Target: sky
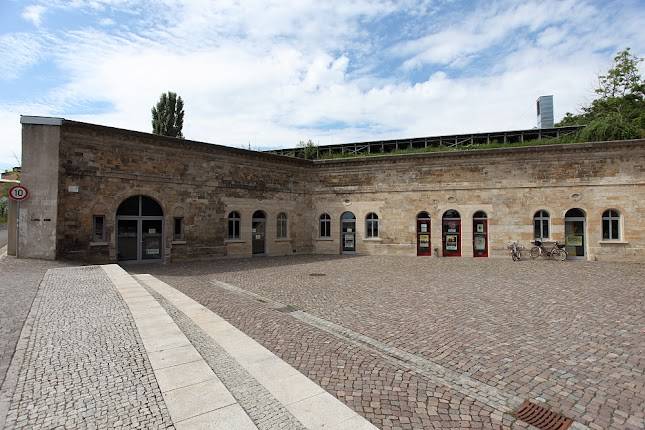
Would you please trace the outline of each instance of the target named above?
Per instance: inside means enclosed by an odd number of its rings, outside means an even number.
[[[21,152],[19,115],[53,116],[147,132],[151,131],[151,108],[165,91],[176,91],[185,102],[184,137],[223,145],[261,149],[292,147],[309,138],[319,144],[529,128],[536,126],[535,100],[541,95],[553,94],[556,120],[593,100],[598,75],[608,70],[617,51],[629,46],[636,55],[645,57],[645,0],[597,1],[585,0],[501,1],[419,0],[329,0],[267,1],[249,0],[187,1],[165,0],[0,0],[0,165],[0,169],[18,165]]]

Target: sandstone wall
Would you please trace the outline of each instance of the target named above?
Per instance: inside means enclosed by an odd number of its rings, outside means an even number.
[[[139,194],[150,196],[159,202],[164,212],[164,260],[196,259],[230,255],[250,255],[251,214],[259,208],[267,213],[267,254],[272,255],[312,252],[310,233],[304,228],[307,208],[303,186],[306,163],[299,160],[195,142],[160,137],[142,133],[65,121],[61,132],[57,250],[58,257],[90,261],[114,261],[116,257],[116,212],[120,203],[128,197]],[[234,243],[227,242],[227,215],[233,209],[242,213],[241,240]],[[275,240],[275,216],[284,210],[289,216],[289,240]],[[107,240],[103,242],[92,242],[92,215],[105,215]],[[173,217],[184,217],[185,240],[173,241]]]
[[[447,209],[460,211],[462,222],[462,256],[473,256],[472,231],[472,216],[477,211],[485,211],[489,219],[489,256],[508,256],[506,245],[513,240],[519,240],[528,247],[533,237],[533,214],[540,209],[547,210],[551,216],[551,239],[564,242],[564,214],[571,208],[582,208],[586,214],[586,251],[588,259],[645,260],[645,223],[642,216],[645,211],[645,141],[632,141],[528,148],[402,156],[389,156],[316,162],[317,181],[312,193],[317,196],[313,204],[314,218],[324,211],[332,216],[332,240],[319,240],[317,227],[312,229],[314,251],[320,253],[338,253],[340,249],[340,214],[350,210],[357,216],[357,252],[367,254],[386,253],[416,255],[416,215],[424,210],[432,215],[431,236],[433,254],[441,254],[441,217]],[[622,215],[622,236],[620,241],[602,241],[601,220],[603,211],[610,208],[617,209]],[[380,220],[380,238],[365,239],[365,216],[370,212],[377,212]]]

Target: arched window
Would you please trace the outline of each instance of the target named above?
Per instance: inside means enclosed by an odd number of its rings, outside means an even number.
[[[241,220],[239,212],[235,211],[231,211],[228,216],[228,239],[240,239],[240,222]]]
[[[428,212],[424,211],[417,213],[417,219],[420,220],[425,220],[430,219],[430,216]]]
[[[603,212],[602,219],[602,234],[603,240],[620,240],[620,213],[614,209],[610,209]]]
[[[366,216],[366,238],[377,238],[379,235],[379,222],[378,215],[372,212]]]
[[[535,213],[533,218],[534,226],[534,239],[544,241],[549,238],[549,226],[550,216],[548,212],[544,210],[540,210]]]
[[[284,239],[288,237],[288,222],[287,215],[282,212],[277,215],[276,221],[277,223],[277,233],[276,235],[278,239]]]
[[[127,199],[121,203],[117,210],[117,216],[163,216],[163,211],[160,205],[153,199],[146,196],[140,195],[138,196],[134,196]]]
[[[324,213],[320,215],[319,220],[319,237],[322,238],[330,238],[331,236],[331,218],[329,214],[325,213]]]

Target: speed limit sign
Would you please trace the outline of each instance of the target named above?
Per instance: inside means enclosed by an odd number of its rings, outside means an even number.
[[[9,189],[9,198],[15,201],[20,201],[24,200],[28,198],[29,194],[28,190],[24,186],[18,185],[16,185]]]

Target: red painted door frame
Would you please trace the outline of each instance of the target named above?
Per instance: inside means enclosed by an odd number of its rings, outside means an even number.
[[[448,257],[461,257],[461,243],[462,239],[461,234],[461,219],[453,218],[444,218],[442,221],[442,238],[443,256]]]
[[[483,218],[474,218],[473,221],[473,257],[488,257],[488,220]],[[484,249],[476,249],[476,240],[483,241]],[[476,230],[478,225],[482,225],[481,231]]]
[[[431,219],[417,219],[417,256],[431,256]],[[427,247],[423,248],[421,246],[421,237],[425,235],[429,236],[427,242]],[[422,225],[426,225],[426,230],[424,233],[422,230]]]

